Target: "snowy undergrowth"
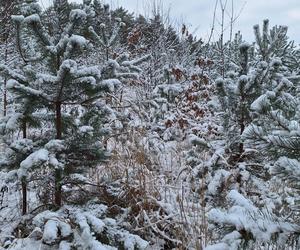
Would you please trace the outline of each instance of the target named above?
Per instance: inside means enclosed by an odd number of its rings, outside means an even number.
[[[30,215],[23,217],[21,221],[14,231],[15,234],[29,234],[20,238],[11,238],[2,243],[7,249],[36,249],[40,249],[41,246],[44,249],[58,249],[62,250],[75,249],[89,249],[93,250],[108,249],[146,249],[149,243],[137,235],[133,234],[122,228],[118,220],[106,216],[107,206],[92,203],[83,207],[65,206],[57,211],[44,211],[35,216]],[[27,232],[19,232],[26,229]]]
[[[211,210],[208,215],[209,220],[217,226],[219,231],[222,227],[224,231],[228,230],[228,232],[221,241],[223,242],[207,247],[206,250],[229,249],[240,249],[240,245],[246,248],[254,248],[265,244],[267,246],[271,242],[276,240],[276,245],[285,248],[288,240],[289,240],[289,235],[299,231],[299,227],[298,224],[286,222],[284,218],[279,219],[279,218],[266,208],[259,209],[249,200],[235,190],[228,192],[227,199],[231,202],[232,206],[228,210],[214,209]]]
[[[143,113],[138,109],[124,111],[135,118],[126,129],[126,136],[121,137],[122,143],[118,142],[119,138],[111,139],[109,145],[112,155],[112,159],[109,165],[101,167],[98,173],[98,179],[107,183],[115,183],[115,187],[109,190],[111,196],[108,200],[112,200],[127,211],[127,219],[131,224],[132,229],[141,234],[152,243],[154,249],[162,247],[168,248],[181,247],[185,246],[190,249],[205,245],[209,240],[207,225],[206,213],[209,207],[205,206],[205,187],[210,184],[210,190],[217,190],[220,181],[217,177],[210,174],[206,176],[207,172],[218,159],[221,152],[218,148],[220,143],[210,142],[215,139],[219,128],[215,121],[210,120],[211,114],[206,104],[202,105],[203,109],[195,121],[195,111],[200,112],[191,102],[191,109],[184,104],[168,108],[164,115],[157,120],[151,121],[158,114],[155,106],[150,109],[150,114]],[[127,95],[127,100],[135,103],[135,92]],[[204,149],[208,151],[201,156],[196,155]],[[170,116],[175,109],[179,113],[175,116]],[[186,84],[186,91],[190,89],[191,84]],[[139,99],[138,104],[143,100]],[[195,156],[190,150],[194,151]]]

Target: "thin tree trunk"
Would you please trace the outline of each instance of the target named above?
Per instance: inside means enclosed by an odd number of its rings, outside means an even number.
[[[24,120],[22,126],[22,130],[24,140],[26,137],[27,139],[27,125],[25,120]]]
[[[7,78],[5,75],[4,82],[4,87],[3,104],[3,115],[6,116],[7,114],[7,102],[8,104],[7,99]],[[8,57],[8,39],[10,38],[6,37],[5,44],[5,63],[7,63]]]
[[[27,183],[25,178],[24,177],[21,181],[22,191],[22,215],[25,215],[27,212]]]
[[[62,102],[58,101],[55,103],[56,115],[56,139],[62,139],[62,120],[61,107],[61,103]]]
[[[55,195],[54,202],[57,207],[61,207],[62,203],[62,187],[61,183],[62,179],[62,170],[60,169],[55,169]],[[56,113],[56,139],[62,139],[62,123],[61,106],[61,102],[57,101],[55,105]]]
[[[225,77],[225,62],[224,39],[224,31],[225,33],[224,27],[225,17],[225,13],[227,2],[227,0],[226,0],[224,4],[223,4],[222,0],[220,0],[221,10],[221,33],[220,37],[221,53],[221,73],[223,80]]]
[[[246,95],[244,91],[245,91],[243,88],[241,95],[241,110],[242,114],[240,124],[240,135],[242,135],[245,129],[246,123],[245,118],[246,120],[245,113],[245,106]],[[240,75],[247,75],[248,71],[248,48],[240,48],[240,52],[242,57],[241,60],[241,64],[242,68],[240,72]],[[244,145],[241,141],[239,148],[240,157],[244,152]]]
[[[109,48],[106,48],[106,61],[110,60],[109,59]]]
[[[3,103],[3,116],[5,117],[7,114],[7,79],[5,76],[4,83],[4,88]]]
[[[22,193],[22,215],[25,215],[27,212],[27,182],[25,176],[24,179],[23,177],[21,181]],[[23,138],[27,138],[27,129],[26,122],[24,119],[22,126]]]

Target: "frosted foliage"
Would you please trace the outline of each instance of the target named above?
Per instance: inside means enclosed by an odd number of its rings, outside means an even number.
[[[227,197],[234,204],[229,210],[225,212],[218,209],[212,209],[209,213],[209,218],[216,223],[222,225],[229,225],[233,226],[237,231],[241,230],[245,230],[251,233],[256,240],[262,242],[269,242],[274,234],[284,234],[293,232],[299,229],[297,225],[285,222],[276,218],[272,213],[267,210],[260,210],[257,208],[248,200],[235,190],[231,190]],[[285,244],[285,242],[281,242],[278,244]]]
[[[297,183],[300,179],[300,163],[299,161],[295,159],[291,159],[286,157],[282,157],[278,159],[275,164],[271,169],[271,173],[276,174],[280,176],[285,179],[290,180],[295,183]]]
[[[200,138],[197,136],[193,134],[190,134],[188,138],[190,143],[190,144],[194,145],[198,145],[201,146],[206,147],[208,146],[206,141],[204,140],[206,139]]]
[[[50,220],[46,222],[43,235],[43,241],[48,244],[50,244],[54,243],[58,236],[58,225],[57,221],[51,220]]]
[[[46,149],[52,152],[57,152],[61,151],[65,149],[64,142],[61,140],[52,140],[48,142],[45,146]]]
[[[139,236],[131,235],[127,235],[124,242],[124,247],[129,250],[135,250],[137,245],[139,249],[146,249],[148,245],[148,243],[140,238]]]
[[[205,250],[233,250],[225,243],[219,243],[217,244],[216,244],[209,246],[206,247]]]
[[[85,11],[80,9],[74,9],[76,10],[72,10],[70,14],[70,21],[76,21],[84,19],[88,16],[87,15]]]
[[[22,118],[22,114],[18,113],[17,113],[7,116],[9,117],[2,118],[1,127],[3,126],[4,131],[9,131],[7,132],[15,131],[17,130],[20,118]]]
[[[69,39],[69,41],[73,46],[76,45],[80,47],[84,47],[86,45],[87,41],[83,36],[76,35],[72,35]]]
[[[35,14],[31,15],[25,18],[24,21],[25,22],[29,23],[36,22],[40,22],[40,18],[38,14]],[[19,18],[18,17],[17,21],[21,20]]]
[[[230,176],[230,172],[223,170],[218,170],[213,177],[208,186],[208,193],[212,195],[216,195],[219,191],[217,190],[219,189],[222,182],[222,181],[226,181]]]
[[[43,164],[47,162],[49,159],[49,152],[45,149],[41,149],[29,155],[25,160],[21,162],[20,167],[19,171],[18,169],[18,174],[19,178],[22,178],[27,176],[27,172],[32,168]]]
[[[71,244],[67,242],[63,241],[59,244],[59,249],[57,250],[71,250],[72,248],[71,249]]]
[[[117,79],[106,79],[108,80],[104,80],[101,82],[101,86],[105,87],[106,89],[107,87],[110,92],[114,92],[116,90],[121,86],[121,82]]]
[[[12,15],[12,17],[11,17],[13,21],[18,22],[22,22],[24,20],[24,16],[22,15]]]
[[[20,139],[15,141],[11,144],[11,148],[12,147],[14,148],[20,152],[24,153],[29,152],[32,150],[33,146],[33,141],[29,139]]]
[[[269,107],[270,106],[270,102],[267,95],[262,95],[251,104],[251,109],[258,112],[263,111],[264,109]]]
[[[101,233],[104,229],[105,224],[99,219],[90,214],[86,214],[86,218],[89,223],[92,227],[93,231],[98,232],[96,233]]]

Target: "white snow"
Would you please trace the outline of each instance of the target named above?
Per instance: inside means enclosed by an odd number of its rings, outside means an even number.
[[[55,243],[57,239],[58,235],[58,222],[54,220],[48,220],[45,225],[44,228],[43,238],[43,242],[50,245]]]
[[[25,17],[22,15],[12,15],[11,17],[13,21],[20,23],[23,21]]]
[[[35,22],[40,22],[40,18],[38,14],[35,14],[25,17],[24,22],[30,23]]]
[[[79,128],[79,132],[83,134],[91,134],[92,136],[94,129],[94,128],[90,126],[82,126],[80,127]]]
[[[73,46],[76,45],[80,47],[84,47],[87,43],[87,41],[83,36],[77,35],[72,35],[69,39],[69,41]]]
[[[70,20],[73,21],[84,20],[87,16],[86,12],[84,10],[78,9],[73,9],[75,10],[71,10],[70,15]]]
[[[49,150],[47,151],[55,152],[59,152],[64,150],[65,148],[64,142],[63,140],[53,139],[54,140],[50,140],[46,145],[45,143],[45,149]]]
[[[8,120],[6,122],[5,126],[5,130],[10,131],[15,131],[17,130],[19,125],[19,121],[23,116],[23,115],[19,113],[14,113],[16,114],[10,114],[12,115],[8,116]]]
[[[122,84],[120,81],[121,80],[115,79],[105,79],[107,80],[102,80],[101,82],[101,86],[102,86],[109,89],[110,92],[113,92],[119,88]]]
[[[224,243],[216,243],[218,244],[211,245],[204,248],[204,250],[233,250],[231,249],[230,249],[228,245]]]
[[[32,168],[36,166],[40,166],[47,162],[49,159],[49,152],[45,149],[39,149],[39,150],[34,152],[27,157],[26,159],[21,162],[20,167],[18,171],[18,176],[20,179],[27,176],[27,173],[30,168]]]

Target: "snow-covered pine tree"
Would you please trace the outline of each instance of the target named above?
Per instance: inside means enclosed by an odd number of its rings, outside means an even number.
[[[58,21],[58,25],[60,25],[61,31],[63,31],[63,27],[68,23],[69,19],[69,15],[70,11],[71,11],[69,2],[66,0],[54,0],[53,2],[53,6],[55,11],[57,14]]]
[[[209,219],[226,232],[222,242],[217,246],[225,248],[236,249],[241,246],[248,247],[255,247],[262,242],[270,246],[276,245],[285,248],[289,246],[299,248],[295,240],[300,228],[294,223],[297,216],[286,221],[285,217],[291,210],[285,210],[283,206],[279,209],[278,205],[292,200],[290,196],[286,201],[271,191],[272,185],[269,180],[271,175],[290,176],[286,171],[289,167],[288,162],[295,164],[297,161],[288,154],[297,152],[293,131],[296,130],[298,117],[297,110],[299,104],[298,95],[298,87],[291,82],[297,83],[297,77],[292,76],[292,72],[286,66],[288,56],[292,54],[294,48],[287,40],[285,27],[275,27],[269,30],[267,19],[263,27],[263,36],[260,32],[258,26],[254,26],[256,41],[253,57],[248,63],[249,69],[244,87],[245,91],[252,86],[247,105],[247,121],[239,132],[239,141],[243,146],[244,152],[255,152],[255,157],[244,159],[241,166],[247,166],[245,171],[252,174],[248,182],[254,181],[256,187],[259,191],[260,199],[246,192],[245,188],[230,191],[227,196],[227,200],[233,205],[225,212],[220,209],[212,209],[209,214]],[[221,96],[225,93],[223,79],[218,85]],[[222,97],[221,102],[227,105],[228,99]],[[270,166],[270,175],[265,174],[269,169],[263,165]],[[251,215],[246,222],[241,218],[247,216]],[[277,224],[276,228],[271,229],[273,224]],[[230,231],[226,231],[229,227],[233,227]],[[251,169],[252,165],[258,169]],[[251,198],[258,203],[250,201]],[[296,168],[292,168],[294,174]],[[294,180],[298,178],[293,175]],[[244,114],[239,111],[239,115]],[[281,200],[279,204],[277,199]],[[246,199],[245,195],[249,195]]]
[[[288,41],[287,32],[287,27],[283,26],[275,26],[269,30],[269,20],[264,20],[261,34],[258,24],[254,26],[254,32],[256,41],[253,48],[250,46],[244,46],[239,36],[235,37],[239,40],[233,42],[234,48],[239,41],[240,43],[239,64],[230,63],[229,66],[232,70],[227,72],[227,77],[225,80],[217,80],[217,92],[223,107],[232,107],[231,112],[225,112],[224,126],[227,127],[229,141],[236,145],[237,140],[243,132],[245,127],[251,122],[252,118],[250,114],[250,106],[261,94],[270,89],[271,83],[276,77],[276,62],[275,58],[279,58],[283,65],[287,66],[290,57],[294,50],[293,43]],[[243,144],[239,142],[239,153],[236,155],[241,155],[243,151]],[[232,122],[240,125],[236,126],[232,126]],[[238,127],[239,135],[235,132]],[[237,60],[236,55],[231,56]],[[230,94],[225,94],[228,90]]]
[[[72,8],[71,4],[66,0],[55,0],[51,6],[41,13],[41,16],[43,20],[44,27],[47,28],[47,32],[48,32],[50,36],[54,37],[55,35],[58,36],[57,40],[58,38],[59,40],[59,35],[62,33],[69,20],[69,15]]]
[[[292,52],[293,46],[294,48],[293,42],[288,40],[287,32],[288,30],[287,26],[275,26],[270,29],[269,26],[269,21],[267,18],[263,23],[262,31],[260,31],[259,25],[255,25],[254,28],[255,40],[257,47],[258,53],[263,61],[269,62],[271,58],[276,57],[274,56],[281,58],[284,65],[287,63],[286,58],[288,58],[288,54]]]
[[[13,98],[12,97],[13,102],[11,105],[15,108],[1,119],[0,132],[5,147],[4,152],[4,158],[0,164],[2,170],[12,171],[13,174],[20,166],[21,162],[27,158],[33,151],[34,147],[32,139],[27,139],[28,129],[36,128],[41,125],[41,119],[35,112],[42,107],[36,100],[35,96],[26,94],[28,93],[21,92],[14,94],[10,89],[12,75],[14,75],[14,79],[18,79],[18,82],[25,84],[25,80],[32,81],[36,80],[32,76],[32,69],[28,66],[23,66],[23,71],[26,75],[26,77],[16,74],[7,67],[3,65],[0,65],[0,73],[9,79],[8,84],[8,90]],[[27,213],[27,183],[29,179],[24,176],[20,178],[22,189],[22,214]],[[21,138],[17,135],[21,132]],[[36,137],[36,141],[40,140],[40,138]]]
[[[94,47],[96,51],[99,45],[104,51],[105,56],[103,59],[102,53],[98,53],[98,61],[104,59],[107,61],[112,58],[116,59],[119,55],[125,51],[127,34],[130,27],[127,27],[127,23],[129,26],[133,21],[131,16],[121,9],[111,10],[109,5],[105,4],[104,5],[98,1],[94,1],[91,3],[87,4],[92,11],[94,16],[89,23],[90,26],[88,36],[90,36],[95,43],[97,43],[97,47]],[[126,18],[126,23],[124,22],[122,18]]]
[[[250,46],[243,42],[239,47],[239,62],[234,66],[233,70],[228,72],[225,79],[220,78],[216,80],[216,86],[217,92],[223,113],[224,129],[227,140],[227,146],[231,156],[230,162],[233,163],[239,161],[244,151],[243,145],[240,139],[240,136],[243,132],[245,127],[251,120],[249,113],[250,105],[255,98],[256,91],[255,87],[257,87],[255,82],[250,80],[248,74],[249,70],[248,59],[248,51]]]
[[[100,26],[103,22],[104,25],[105,23],[107,27],[109,23],[110,25],[111,23],[111,12],[110,7],[108,4],[104,4],[99,0],[94,0],[92,4],[93,8],[93,9],[95,12],[95,17],[93,26],[95,26],[95,29],[96,33],[100,34],[102,27]]]
[[[5,169],[9,171],[18,168],[20,163],[30,152],[30,147],[26,148],[21,145],[26,141],[27,129],[28,126],[36,126],[38,122],[31,115],[33,110],[31,109],[30,98],[18,96],[8,99],[8,97],[12,97],[7,88],[7,81],[9,78],[9,69],[0,65],[1,71],[0,77],[3,77],[3,84],[0,85],[3,92],[3,118],[1,118],[1,135],[2,135],[0,143],[4,141],[4,146],[3,150],[8,154],[6,158],[2,159],[0,164],[2,169]],[[22,59],[18,56],[14,34],[16,31],[13,27],[13,23],[11,17],[11,15],[15,14],[20,11],[22,5],[22,1],[3,1],[1,4],[1,26],[0,24],[3,39],[0,46],[2,52],[0,59],[4,64],[19,68],[24,67],[24,62],[20,63],[18,60]],[[21,179],[22,193],[22,212],[24,215],[27,211],[27,184],[25,179]],[[20,131],[22,132],[22,139],[15,138]],[[14,103],[18,99],[24,99],[18,104]],[[6,146],[11,144],[11,148]],[[29,73],[28,69],[24,69]]]
[[[273,59],[270,63],[270,70],[273,74],[272,81],[265,87],[269,86],[251,105],[253,120],[251,124],[246,128],[242,136],[245,141],[247,148],[258,152],[256,159],[260,159],[261,163],[266,167],[260,170],[268,171],[270,178],[269,184],[273,191],[263,195],[269,200],[266,205],[275,208],[274,211],[279,218],[286,218],[285,223],[298,223],[299,220],[298,211],[300,197],[298,184],[299,180],[299,150],[299,126],[298,122],[299,118],[299,90],[296,82],[293,83],[293,78],[289,79],[289,75],[279,59]],[[297,238],[299,233],[299,228],[295,226],[291,229],[282,229],[283,232],[287,234],[286,240],[284,244],[294,247],[299,248],[299,244],[292,240]],[[282,182],[286,183],[279,189]],[[275,191],[271,186],[276,186]],[[274,244],[279,244],[277,240]]]
[[[120,18],[125,25],[120,31],[119,38],[121,44],[124,45],[128,46],[128,36],[129,32],[131,32],[134,26],[134,17],[133,13],[129,13],[127,10],[122,7],[120,7],[112,11],[112,17],[115,21],[117,19],[115,18]]]
[[[90,25],[89,30],[94,39],[98,44],[100,46],[105,49],[106,60],[108,61],[111,56],[113,53],[113,49],[112,49],[118,39],[119,32],[121,27],[125,25],[121,20],[120,18],[117,18],[115,23],[112,29],[111,34],[106,34],[111,31],[110,30],[106,28],[106,27],[105,23],[101,23],[100,26],[101,27],[100,34],[97,34],[93,27],[91,26]]]
[[[264,20],[262,34],[260,33],[258,24],[254,26],[254,31],[256,39],[255,49],[256,49],[254,60],[251,63],[251,75],[252,81],[256,82],[257,86],[257,94],[250,107],[252,120],[256,123],[255,121],[264,120],[264,116],[258,117],[262,114],[270,115],[271,110],[279,108],[284,112],[284,115],[290,116],[292,111],[297,103],[297,98],[298,88],[296,84],[298,83],[298,78],[293,68],[288,66],[291,56],[297,53],[293,45],[293,43],[288,41],[287,32],[287,27],[281,26],[276,26],[270,29],[269,28],[269,20]],[[269,126],[270,122],[263,125]]]
[[[298,184],[299,180],[299,142],[299,100],[299,76],[295,75],[293,67],[286,67],[290,64],[288,60],[295,52],[294,48],[291,46],[282,53],[273,52],[276,57],[272,57],[272,54],[264,53],[269,63],[265,65],[265,76],[262,83],[263,89],[260,96],[253,102],[251,106],[253,121],[244,131],[243,136],[248,148],[258,151],[266,170],[270,173],[271,180],[271,184],[280,185],[278,180],[282,181],[286,184],[280,192],[275,195],[280,200],[280,204],[277,204],[280,211],[279,216],[285,216],[289,213],[289,219],[286,221],[293,222],[299,220],[298,211],[300,197]],[[276,45],[285,43],[285,37],[277,36],[283,40],[279,40]],[[299,228],[291,232],[298,236]]]
[[[84,37],[74,34],[75,30],[86,19],[86,13],[82,10],[78,9],[71,12],[69,22],[59,40],[49,37],[42,25],[41,19],[37,13],[26,16],[14,16],[13,18],[16,23],[18,35],[18,43],[23,54],[26,42],[22,38],[22,33],[30,29],[35,39],[36,55],[34,59],[26,58],[27,68],[31,68],[29,78],[23,70],[23,74],[16,74],[14,70],[10,70],[6,66],[2,66],[4,73],[10,77],[9,89],[16,94],[30,99],[31,110],[38,110],[50,115],[50,122],[46,125],[49,130],[49,134],[43,134],[43,140],[35,141],[31,134],[34,145],[34,150],[28,157],[21,162],[18,174],[20,179],[25,178],[33,168],[47,166],[54,170],[55,189],[54,194],[55,198],[54,204],[60,208],[62,201],[62,191],[63,179],[68,172],[79,172],[99,162],[104,157],[100,142],[99,131],[94,131],[89,120],[83,119],[88,112],[87,102],[91,105],[98,95],[104,91],[101,81],[101,71],[96,67],[88,67],[77,64],[75,60],[79,53],[86,48],[87,41]],[[76,118],[71,116],[74,109],[83,113]],[[25,101],[24,97],[20,99],[19,104]],[[34,12],[28,5],[28,10]]]
[[[101,146],[101,140],[103,131],[100,127],[101,117],[103,106],[98,100],[105,96],[106,91],[114,91],[121,83],[119,79],[125,79],[129,77],[136,77],[140,70],[137,66],[149,58],[146,56],[137,60],[130,61],[128,56],[122,56],[116,60],[109,60],[101,67],[94,66],[90,67],[80,64],[80,52],[89,50],[87,46],[88,41],[82,36],[73,34],[82,30],[81,25],[86,24],[87,13],[80,9],[71,10],[69,22],[61,36],[49,37],[37,12],[28,16],[14,16],[13,18],[16,23],[20,48],[27,65],[22,74],[18,74],[6,66],[2,66],[3,73],[11,78],[9,87],[11,91],[22,97],[21,102],[30,97],[31,110],[37,110],[48,115],[49,122],[43,125],[49,128],[49,133],[43,135],[43,140],[34,142],[35,146],[33,151],[21,164],[18,173],[20,178],[26,177],[31,168],[38,167],[45,165],[54,170],[55,190],[54,194],[55,198],[54,204],[59,207],[62,203],[62,188],[64,177],[71,173],[78,173],[95,165],[105,158]],[[27,41],[21,35],[30,29],[32,33],[28,33],[36,39],[29,40],[36,49],[36,55],[32,58],[27,58],[26,47]],[[89,29],[95,36],[98,43],[100,38],[90,27]],[[114,41],[117,35],[117,31],[115,31],[110,41]],[[31,8],[27,6],[27,10],[34,12]],[[38,70],[33,70],[34,66]]]
[[[181,52],[183,55],[186,51],[187,46],[182,43],[181,49],[179,49],[179,38],[172,27],[169,24],[161,9],[156,9],[152,11],[155,13],[152,18],[148,19],[140,15],[135,21],[135,25],[133,31],[128,35],[128,40],[132,53],[147,53],[151,54],[151,59],[147,68],[144,69],[144,73],[146,82],[145,89],[151,92],[155,86],[165,80],[166,69],[169,70],[177,63],[174,61],[179,61],[184,57],[174,59]]]

